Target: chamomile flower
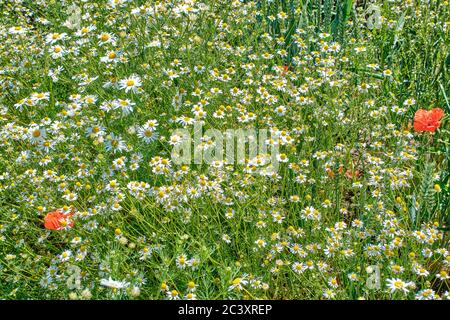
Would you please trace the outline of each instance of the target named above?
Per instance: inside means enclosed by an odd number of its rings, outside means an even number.
[[[238,277],[233,279],[231,284],[229,287],[230,290],[238,290],[238,291],[243,289],[243,285],[244,286],[248,284],[248,279],[247,281],[246,277]]]
[[[408,283],[398,278],[391,278],[393,279],[388,279],[387,282],[388,290],[392,293],[399,291],[404,293],[408,293],[409,292],[408,285],[409,287]]]
[[[98,35],[99,45],[102,46],[108,44],[114,45],[116,41],[116,37],[110,33],[104,32]],[[84,30],[86,30],[85,28]]]
[[[45,37],[47,43],[53,44],[59,41],[64,40],[67,36],[67,34],[65,33],[51,33],[47,35],[46,38]]]
[[[144,142],[149,143],[158,139],[159,134],[150,127],[146,125],[145,125],[138,128],[137,133],[138,137],[142,139]]]
[[[181,269],[185,269],[188,265],[188,260],[186,255],[182,254],[176,258],[176,263],[177,267]]]
[[[167,291],[166,294],[168,299],[171,300],[179,300],[181,299],[180,296],[179,292],[177,290],[173,289],[174,290]]]
[[[41,128],[37,126],[32,126],[29,130],[29,138],[32,143],[38,143],[43,141],[46,137],[46,132],[45,128]]]
[[[108,136],[106,140],[105,147],[107,151],[111,151],[114,153],[120,152],[126,149],[126,146],[124,142],[120,136],[116,136],[115,134],[112,134]]]
[[[115,289],[121,289],[125,288],[129,286],[129,283],[124,281],[113,280],[110,276],[108,279],[101,279],[100,281],[100,285],[103,286]]]
[[[119,88],[125,90],[125,92],[129,92],[130,90],[135,93],[137,93],[139,88],[142,86],[141,78],[135,75],[128,78],[123,79],[119,81]]]
[[[60,45],[56,45],[50,48],[50,53],[52,58],[55,59],[61,58],[66,52],[64,47]]]

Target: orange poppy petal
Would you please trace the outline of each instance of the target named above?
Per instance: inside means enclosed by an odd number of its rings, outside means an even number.
[[[420,109],[415,113],[414,120],[414,129],[417,131],[424,131],[426,130],[428,121],[427,120],[427,116],[428,112],[426,110]]]
[[[419,132],[424,131],[434,132],[440,125],[440,121],[444,114],[443,110],[439,108],[434,108],[433,110],[429,111],[421,109],[417,110],[414,117],[414,129]]]
[[[65,214],[58,210],[51,212],[48,213],[44,219],[44,226],[46,229],[55,230],[59,230],[63,227],[60,220],[67,219],[68,225],[70,228],[74,226],[74,221],[70,218],[73,214],[73,212],[69,213],[70,214]]]

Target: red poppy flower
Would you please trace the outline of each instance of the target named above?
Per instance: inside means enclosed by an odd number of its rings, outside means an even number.
[[[349,169],[349,170],[346,171],[345,176],[349,179],[353,179],[351,178],[355,177],[359,178],[361,175],[360,171],[358,170],[353,171]]]
[[[444,111],[440,108],[435,108],[429,111],[422,109],[417,110],[414,117],[414,127],[415,131],[420,132],[426,131],[430,132],[434,132],[440,125],[440,121],[444,115]]]
[[[58,209],[47,214],[44,219],[44,225],[46,229],[55,230],[59,230],[65,228],[72,228],[74,224],[74,222],[71,218],[73,211],[69,213],[66,214],[61,211],[63,210]]]

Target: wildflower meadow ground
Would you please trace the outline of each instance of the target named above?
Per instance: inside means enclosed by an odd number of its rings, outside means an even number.
[[[450,299],[450,101],[450,2],[437,0],[164,0],[0,0],[0,299]]]

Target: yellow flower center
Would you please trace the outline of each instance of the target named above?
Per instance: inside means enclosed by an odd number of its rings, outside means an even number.
[[[147,137],[151,137],[153,135],[152,131],[148,130],[147,129],[144,133],[145,136]]]

